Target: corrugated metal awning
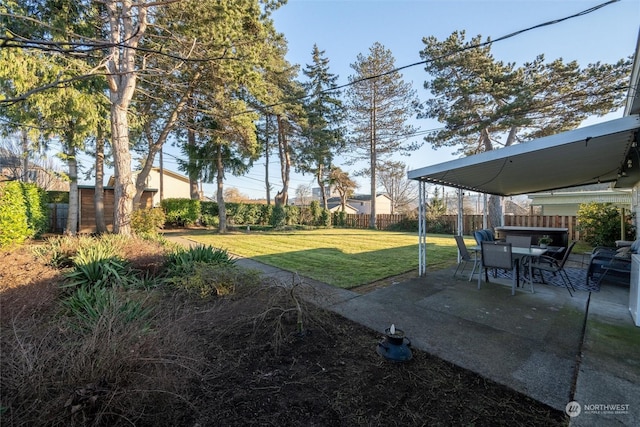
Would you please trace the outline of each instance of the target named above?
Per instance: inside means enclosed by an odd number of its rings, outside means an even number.
[[[640,180],[640,156],[636,134],[640,129],[640,116],[632,115],[621,118],[496,150],[410,171],[407,175],[410,179],[490,194],[508,196],[552,190],[602,182],[615,182],[617,188],[630,188]]]

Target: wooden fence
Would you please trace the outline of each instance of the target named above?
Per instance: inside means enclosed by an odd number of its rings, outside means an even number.
[[[580,233],[577,228],[577,220],[576,216],[561,216],[555,215],[551,216],[537,215],[504,215],[504,226],[548,227],[549,228],[568,228],[568,240],[580,240]],[[463,234],[470,234],[483,226],[482,215],[463,215]],[[441,220],[447,224],[453,231],[457,230],[457,223],[458,219],[457,215],[446,215],[441,217]]]
[[[347,214],[345,220],[345,227],[364,229],[369,227],[370,214]],[[380,214],[376,216],[376,223],[377,229],[383,230],[407,218],[406,215],[398,214]]]
[[[568,240],[580,240],[581,237],[576,225],[577,221],[576,216],[562,216],[524,215],[506,215],[504,218],[504,226],[518,226],[537,227],[560,228],[568,228]],[[463,215],[463,234],[470,235],[474,231],[483,228],[483,219],[482,215]],[[369,228],[369,215],[365,214],[347,214],[345,221],[345,226],[353,228]],[[376,224],[378,229],[386,229],[390,226],[406,219],[405,215],[396,214],[392,215],[377,215]],[[444,229],[453,234],[457,232],[457,227],[458,219],[457,215],[445,215],[441,217],[439,222],[444,225]]]

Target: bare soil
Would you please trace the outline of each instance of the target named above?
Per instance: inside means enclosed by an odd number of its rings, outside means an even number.
[[[61,272],[38,261],[27,247],[0,253],[0,319],[3,366],[0,425],[263,426],[421,426],[425,425],[530,426],[568,425],[564,414],[517,392],[416,349],[409,362],[393,363],[376,354],[377,346],[384,336],[336,315],[306,304],[297,295],[305,290],[289,288],[266,282],[261,287],[240,287],[230,296],[203,299],[165,288],[153,291],[152,302],[158,313],[150,326],[155,332],[129,341],[125,332],[119,338],[123,347],[105,352],[94,349],[85,359],[96,365],[114,353],[113,368],[98,375],[98,367],[76,369],[84,374],[70,374],[70,368],[40,366],[39,383],[50,381],[46,390],[23,391],[28,380],[20,378],[4,357],[16,358],[22,353],[12,350],[37,336],[40,347],[50,345],[53,351],[62,351],[56,344],[74,336],[57,322]],[[151,247],[133,247],[128,250],[130,260],[139,267],[157,272],[164,255]],[[58,325],[56,330],[43,328],[46,324]],[[45,360],[62,359],[60,353]],[[384,280],[369,287],[385,286]]]

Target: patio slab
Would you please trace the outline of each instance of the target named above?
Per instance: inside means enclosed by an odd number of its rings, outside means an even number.
[[[238,265],[262,271],[267,276],[284,283],[303,282],[306,286],[305,298],[312,302],[381,333],[392,324],[405,331],[414,348],[425,351],[523,393],[556,409],[563,410],[571,403],[580,407],[580,414],[569,418],[569,426],[640,426],[640,328],[635,327],[628,309],[629,288],[604,284],[599,292],[576,291],[572,298],[565,288],[536,284],[533,295],[527,288],[517,290],[516,296],[511,296],[509,281],[485,284],[478,291],[476,282],[453,277],[453,269],[426,272],[425,276],[390,285],[365,294],[337,288],[247,259],[238,259]],[[186,239],[171,239],[189,245]]]

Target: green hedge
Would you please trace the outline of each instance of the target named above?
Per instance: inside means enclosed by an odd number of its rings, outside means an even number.
[[[273,207],[272,205],[268,205],[251,203],[245,203],[227,202],[225,205],[228,224],[232,226],[247,225],[264,225],[269,224]],[[201,220],[204,225],[213,225],[212,217],[219,217],[219,208],[217,202],[201,202]]]
[[[166,224],[177,226],[187,226],[195,224],[200,218],[201,206],[199,200],[195,200],[183,198],[170,198],[162,201],[161,206],[165,213],[166,219]]]
[[[249,203],[225,202],[227,222],[229,227],[250,225],[255,226],[263,226],[270,225],[277,228],[287,226],[307,225],[314,226],[331,226],[331,213],[322,209],[316,201],[316,209],[310,214],[310,208],[289,205],[276,208],[272,205]],[[216,202],[206,201],[200,202],[187,199],[167,199],[162,202],[162,207],[165,213],[167,225],[181,226],[194,224],[198,222],[204,226],[217,227],[219,219],[219,207]]]
[[[38,237],[48,229],[48,217],[47,196],[45,191],[39,188],[34,184],[14,181],[0,183],[0,248],[14,244],[20,244],[29,238]]]

